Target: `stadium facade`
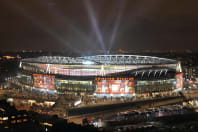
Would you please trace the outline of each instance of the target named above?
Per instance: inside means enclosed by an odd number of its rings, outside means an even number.
[[[78,96],[86,96],[90,95],[98,97],[119,97],[126,96],[124,97],[143,96],[148,96],[162,94],[169,94],[174,91],[181,90],[183,86],[183,80],[181,66],[180,62],[175,60],[156,57],[147,56],[131,55],[94,55],[96,56],[73,57],[51,56],[45,56],[34,58],[30,58],[22,59],[19,66],[21,71],[18,74],[19,81],[26,86],[38,90],[45,91],[56,92],[60,94],[64,94]]]

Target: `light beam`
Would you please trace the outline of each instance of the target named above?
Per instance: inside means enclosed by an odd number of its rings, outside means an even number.
[[[122,14],[125,6],[125,2],[123,1],[119,1],[122,3],[119,3],[120,7],[119,13],[117,17],[117,21],[116,19],[114,26],[110,39],[109,45],[109,49],[107,50],[111,50],[112,46],[115,41],[116,36],[118,31],[118,29],[120,25]]]
[[[96,16],[89,0],[85,0],[85,5],[89,16],[90,22],[91,20],[91,25],[95,33],[101,47],[105,52],[106,50],[104,42],[103,37],[100,30],[97,19],[96,20]]]

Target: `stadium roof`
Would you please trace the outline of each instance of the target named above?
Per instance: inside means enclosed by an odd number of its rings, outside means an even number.
[[[22,62],[40,63],[53,64],[91,64],[95,64],[114,65],[148,65],[167,64],[177,64],[178,62],[178,61],[170,59],[155,57],[149,56],[131,55],[97,55],[93,56],[75,57],[51,56],[43,56],[35,58],[27,58],[22,60]]]

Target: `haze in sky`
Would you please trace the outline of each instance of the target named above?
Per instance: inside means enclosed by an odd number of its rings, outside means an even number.
[[[1,51],[8,50],[21,50],[25,49],[30,50],[39,50],[43,49],[48,50],[72,50],[78,52],[85,52],[89,50],[104,50],[104,51],[116,49],[135,50],[152,49],[167,50],[172,49],[176,50],[189,49],[198,51],[198,1],[194,0],[114,0],[27,0],[2,0],[0,6],[0,47]]]

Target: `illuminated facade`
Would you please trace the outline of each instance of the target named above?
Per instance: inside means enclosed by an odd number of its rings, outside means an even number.
[[[101,78],[99,77],[95,79],[95,95],[101,96],[105,97],[104,96],[108,95],[113,96],[111,95],[116,96],[128,96],[130,97],[135,95],[134,82],[134,78],[130,77],[120,77],[114,78],[115,77],[106,78],[101,77],[103,78]]]
[[[146,56],[128,55],[95,55],[97,56],[74,57],[46,56],[36,58],[32,58],[24,59],[20,62],[20,66],[21,72],[19,73],[19,77],[22,83],[28,84],[32,87],[38,89],[43,89],[47,90],[56,91],[59,93],[70,94],[78,96],[89,95],[93,95],[101,97],[109,97],[114,96],[118,97],[125,96],[131,97],[140,94],[147,94],[163,92],[169,91],[173,91],[178,88],[182,88],[182,74],[177,74],[182,72],[180,62],[174,60],[162,58]]]

